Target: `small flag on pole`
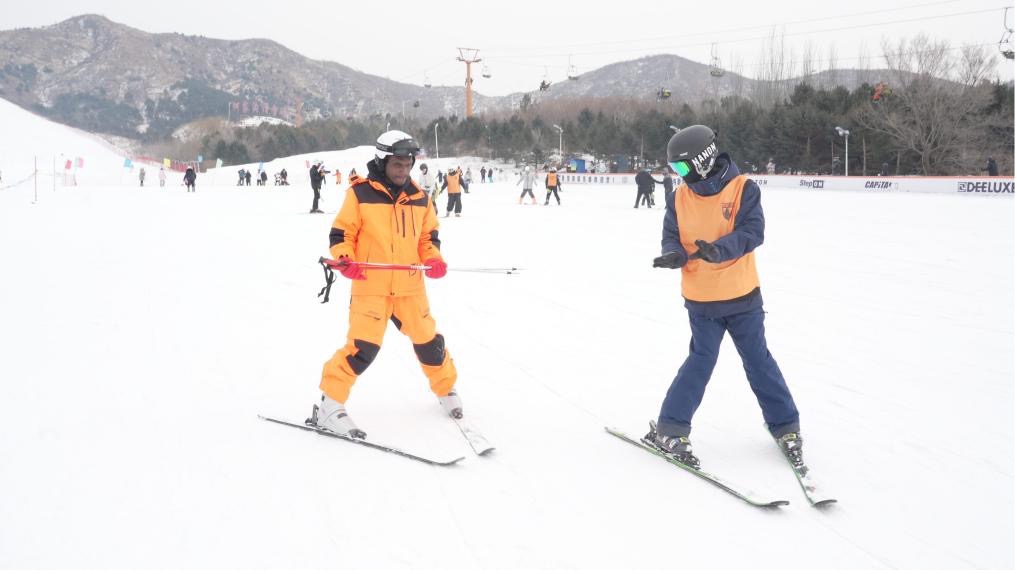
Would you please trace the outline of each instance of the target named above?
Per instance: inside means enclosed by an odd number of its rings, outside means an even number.
[[[129,158],[125,158],[124,163],[124,167],[127,168],[131,168],[133,167],[133,163],[131,159]]]
[[[172,162],[170,158],[164,158],[163,163],[163,165],[167,168],[171,168],[172,166]]]
[[[221,158],[217,158],[216,163],[216,168],[221,168],[223,164]]]
[[[81,168],[83,168],[84,162],[83,158],[79,157],[77,157],[75,161],[76,161],[76,167]]]
[[[65,164],[65,170],[70,170],[72,167],[72,160],[68,159]]]

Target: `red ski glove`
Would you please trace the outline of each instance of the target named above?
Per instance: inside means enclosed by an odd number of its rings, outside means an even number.
[[[439,258],[430,258],[423,263],[431,268],[425,271],[425,275],[429,278],[436,279],[444,277],[447,272],[447,264]]]
[[[340,273],[345,277],[352,280],[366,280],[366,275],[365,275],[362,267],[358,263],[351,261],[348,257],[343,257],[338,260]]]

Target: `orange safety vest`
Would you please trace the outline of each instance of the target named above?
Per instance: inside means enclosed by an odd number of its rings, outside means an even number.
[[[395,199],[382,183],[370,179],[354,178],[346,192],[344,203],[333,223],[330,235],[330,252],[334,259],[345,257],[361,262],[403,264],[419,264],[431,258],[441,258],[437,240],[438,222],[428,196],[413,182]],[[366,280],[352,280],[351,295],[381,295],[404,296],[425,293],[422,270],[384,270],[365,268]]]
[[[547,179],[547,187],[552,188],[557,186],[557,173],[552,172],[548,174]]]
[[[675,204],[681,244],[690,255],[699,250],[694,241],[698,239],[712,242],[733,231],[747,176],[739,175],[732,179],[718,194],[711,196],[700,196],[683,183],[676,192]],[[714,264],[700,259],[690,259],[682,268],[682,296],[688,300],[700,302],[726,301],[746,295],[760,286],[753,251],[736,259]]]
[[[454,174],[446,176],[446,179],[448,191],[448,194],[461,193],[460,176],[458,172]]]

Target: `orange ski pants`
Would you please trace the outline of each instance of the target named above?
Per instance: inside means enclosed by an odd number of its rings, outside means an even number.
[[[360,295],[352,297],[349,315],[349,326],[346,345],[338,350],[324,366],[320,388],[327,396],[340,403],[345,403],[356,380],[371,364],[380,349],[388,322],[392,321],[403,334],[410,338],[423,371],[430,383],[431,390],[439,397],[447,395],[456,382],[457,374],[452,358],[445,348],[444,337],[436,332],[436,324],[430,312],[426,293],[404,296],[388,296]]]

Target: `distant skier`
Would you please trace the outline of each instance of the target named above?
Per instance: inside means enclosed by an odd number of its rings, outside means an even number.
[[[251,185],[252,176],[252,172],[249,170],[245,170],[244,179],[246,187]]]
[[[637,195],[634,207],[638,209],[640,205],[646,204],[647,208],[652,208],[652,203],[651,196],[655,187],[655,180],[647,169],[642,169],[635,175],[635,182],[637,186]]]
[[[260,185],[265,186],[267,185],[268,176],[266,171],[262,170],[260,173]]]
[[[550,198],[553,192],[558,205],[561,205],[559,194],[561,187],[560,179],[555,168],[551,166],[550,170],[545,179],[545,186],[547,192],[544,205],[548,206]]]
[[[142,167],[139,172],[139,177],[140,187],[144,187],[144,182],[146,174],[145,169]]]
[[[441,188],[439,191],[448,190],[447,211],[444,217],[448,218],[454,209],[456,217],[461,217],[462,205],[461,195],[464,190],[468,191],[469,184],[463,178],[462,172],[455,168],[449,168]]]
[[[516,182],[516,186],[522,183],[523,189],[518,201],[521,205],[524,198],[528,193],[531,199],[531,204],[536,204],[536,200],[532,190],[537,179],[537,176],[530,166],[524,166],[523,170],[520,174],[520,179]]]
[[[481,170],[480,168],[481,183],[485,183],[487,179],[487,171],[486,166],[482,166]]]
[[[999,174],[997,163],[992,157],[989,157],[986,166],[979,171],[986,171],[989,176],[998,176]]]
[[[246,173],[245,169],[242,168],[238,170],[238,181],[237,186],[243,186],[245,182]]]
[[[164,167],[160,167],[159,176],[159,181],[160,187],[164,187],[165,186],[166,178],[166,173]]]
[[[183,179],[187,189],[185,190],[188,192],[196,192],[196,172],[192,166],[188,166],[185,172]]]
[[[314,163],[309,170],[310,181],[313,193],[313,201],[309,213],[325,213],[319,209],[320,191],[323,178],[319,163]]]
[[[798,411],[779,368],[767,346],[764,333],[764,314],[754,251],[763,241],[764,221],[758,184],[740,173],[727,152],[718,155],[715,132],[706,126],[693,125],[672,135],[667,148],[668,162],[684,182],[675,193],[667,196],[662,238],[662,255],[654,259],[653,268],[682,269],[682,292],[688,312],[692,336],[689,354],[670,386],[662,405],[655,431],[651,430],[646,439],[688,466],[699,467],[689,440],[692,418],[701,402],[718,357],[720,345],[725,333],[729,333],[736,347],[769,431],[795,467],[803,464]]]
[[[418,183],[422,190],[430,197],[432,204],[434,204],[437,197],[437,189],[434,175],[429,172],[429,168],[426,163],[422,163],[419,167],[420,174],[418,179]],[[438,213],[437,205],[434,205],[434,209],[436,214]]]
[[[320,386],[322,401],[312,410],[312,422],[336,433],[357,437],[367,436],[348,416],[345,405],[356,380],[372,363],[379,352],[389,320],[409,338],[432,391],[447,414],[454,418],[462,418],[462,403],[455,391],[457,372],[442,335],[438,332],[425,289],[424,278],[437,279],[445,276],[447,267],[439,250],[438,221],[428,204],[428,198],[408,176],[420,147],[407,133],[395,130],[384,133],[377,139],[375,157],[368,165],[368,177],[355,182],[347,189],[342,207],[334,220],[330,234],[330,254],[342,264],[340,273],[352,281],[347,342],[324,366]],[[431,267],[422,273],[416,270],[385,270],[362,267],[357,262],[402,264],[422,264]]]

